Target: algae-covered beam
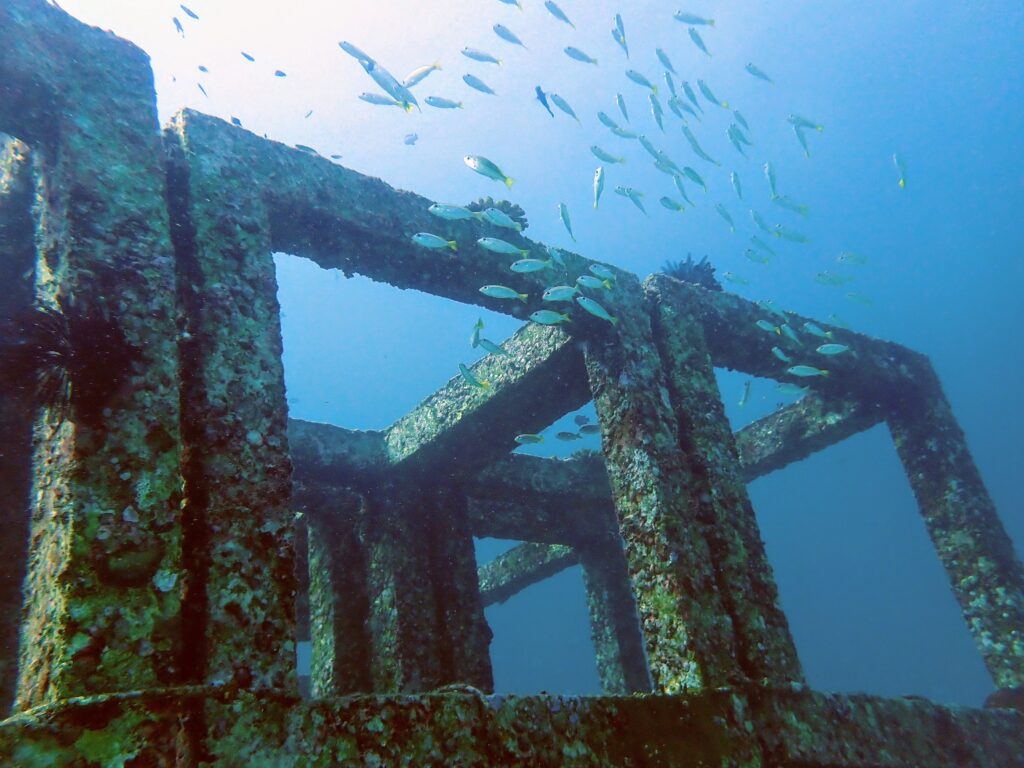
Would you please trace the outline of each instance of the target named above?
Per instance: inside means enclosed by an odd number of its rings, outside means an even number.
[[[927,376],[919,374],[915,379],[917,397],[908,406],[888,411],[887,422],[898,454],[916,498],[922,517],[977,647],[995,684],[1001,688],[1024,687],[1024,570],[971,455],[963,433],[933,371],[929,367]]]
[[[739,665],[749,679],[777,684],[803,680],[803,674],[753,510],[741,472],[733,434],[722,403],[704,329],[692,304],[683,291],[684,282],[659,274],[644,282],[651,305],[655,339],[667,377],[669,397],[675,415],[680,460],[690,478],[686,491],[700,531],[710,547],[718,593],[732,620]]]
[[[538,583],[579,562],[579,556],[574,548],[563,545],[550,545],[532,542],[528,542],[516,546],[477,568],[481,597],[485,607],[503,602],[532,585]]]
[[[832,401],[823,399],[809,392],[798,401],[748,425],[734,434],[743,479],[748,482],[800,460],[876,425],[884,420],[884,413],[878,409],[850,400]]]
[[[32,0],[6,0],[0,4],[0,128],[31,146],[43,193],[35,201],[37,259],[35,284],[37,301],[65,317],[50,328],[77,327],[45,336],[44,345],[60,345],[85,333],[96,346],[85,352],[94,365],[87,373],[72,370],[72,408],[50,409],[38,430],[32,494],[32,519],[19,675],[18,707],[23,708],[67,697],[174,683],[183,679],[182,600],[187,579],[182,544],[182,480],[179,465],[179,390],[174,258],[169,231],[166,180],[151,69],[144,51],[106,32],[83,25],[53,5]],[[80,385],[87,380],[96,386],[88,398]]]
[[[0,616],[7,618],[0,622],[0,714],[5,714],[12,704],[17,671],[19,624],[15,619],[21,613],[29,528],[29,503],[32,478],[32,428],[35,414],[30,395],[34,382],[30,380],[19,385],[9,379],[9,371],[0,371],[0,529],[4,532],[0,539]],[[31,209],[35,189],[30,152],[27,145],[11,137],[0,134],[0,286],[0,328],[6,328],[7,324],[30,310],[34,299],[33,281],[35,261],[34,226]]]

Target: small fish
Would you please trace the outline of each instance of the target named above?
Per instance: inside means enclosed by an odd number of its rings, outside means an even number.
[[[730,131],[738,142],[747,146],[754,146],[737,124],[731,122],[730,127]]]
[[[198,89],[202,92],[204,96],[208,97],[208,95],[205,89],[201,83],[197,83],[197,85]]]
[[[660,48],[656,48],[656,56],[668,72],[676,75],[677,73],[673,65],[666,52]]]
[[[756,302],[758,306],[768,312],[780,318],[785,322],[787,322],[788,318],[785,311],[781,310],[772,299],[767,299]]]
[[[441,65],[437,62],[432,64],[422,66],[412,71],[405,79],[402,83],[406,88],[411,88],[422,81],[435,70],[441,70]]]
[[[706,46],[702,38],[696,29],[692,27],[688,27],[688,33],[690,38],[696,47],[708,56],[712,57]]]
[[[274,76],[279,78],[283,78],[287,76],[285,72],[281,70],[277,70],[274,72]]]
[[[358,98],[363,101],[373,105],[388,106],[401,106],[401,103],[392,98],[392,97],[381,94],[366,92],[359,94]]]
[[[683,81],[682,86],[685,94],[692,105],[702,113],[704,112],[696,96],[696,94],[690,85],[688,81]]]
[[[574,422],[577,426],[581,426],[587,424],[590,420],[588,416],[584,414],[579,414],[574,417]]]
[[[778,346],[774,346],[771,350],[772,354],[778,359],[783,362],[788,364],[792,362],[791,358],[780,348]]]
[[[600,198],[603,192],[605,184],[605,174],[603,166],[599,166],[595,171],[593,180],[594,202],[594,209],[598,208]]]
[[[549,105],[547,100],[547,96],[540,86],[536,86],[535,89],[536,98],[549,114],[554,119],[554,114]]]
[[[802,147],[806,158],[810,158],[809,146],[803,131],[799,126],[793,126],[793,131]]]
[[[569,25],[574,29],[577,29],[573,23],[553,0],[545,0],[544,4],[548,11],[557,19]]]
[[[663,117],[663,111],[657,96],[653,93],[649,93],[648,97],[651,107],[652,114],[659,129],[664,132]]]
[[[683,105],[678,96],[674,96],[669,99],[667,103],[670,109],[681,121],[686,119],[682,113],[681,109]]]
[[[498,0],[504,4],[513,6],[517,7],[521,11],[523,10],[521,5],[520,0]]]
[[[637,137],[639,142],[644,149],[656,160],[660,159],[661,153],[647,138],[644,134]]]
[[[652,163],[656,169],[674,178],[678,176],[680,172],[674,165],[666,162],[660,158]]]
[[[735,226],[732,217],[724,206],[720,203],[716,203],[715,208],[718,213],[728,224],[732,232],[735,232]]]
[[[659,200],[660,204],[669,211],[684,212],[685,210],[683,205],[672,198],[668,196],[662,196]]]
[[[568,46],[564,49],[564,53],[569,57],[577,61],[585,63],[597,65],[599,61],[578,48],[572,46]]]
[[[571,301],[574,296],[579,293],[579,289],[575,286],[560,285],[547,288],[542,295],[542,301],[559,302]]]
[[[610,129],[619,128],[618,124],[609,116],[603,111],[599,111],[597,114],[598,121]]]
[[[748,248],[744,252],[744,256],[749,260],[755,263],[765,265],[770,262],[770,257],[766,254]]]
[[[803,344],[796,332],[788,323],[785,323],[780,326],[780,330],[784,336],[785,336],[797,346],[802,346]]]
[[[717,98],[703,80],[698,79],[697,82],[698,88],[707,100],[714,105],[727,109],[729,108],[729,104],[727,101],[723,102],[717,99]]]
[[[615,187],[614,191],[624,197],[628,197],[639,210],[646,216],[647,214],[645,207],[643,206],[642,199],[643,193],[636,190],[634,188],[620,185]]]
[[[242,127],[242,122],[237,117],[231,116],[230,118],[230,122],[237,127]]]
[[[829,375],[829,371],[806,365],[798,365],[787,368],[787,372],[794,376],[801,377],[823,377]]]
[[[199,20],[200,17],[194,12],[183,4],[178,5],[184,13],[189,17],[195,20]]]
[[[796,396],[798,397],[804,395],[809,391],[807,387],[803,387],[789,382],[779,383],[776,389],[780,394],[787,396]]]
[[[616,102],[619,109],[625,120],[629,123],[629,119],[628,112],[626,106],[625,101],[621,93],[617,93],[616,96]]]
[[[205,66],[203,65],[199,65],[198,68],[199,71],[204,73],[208,73],[209,69]]]
[[[483,63],[492,63],[497,65],[501,64],[502,60],[486,52],[472,48],[466,47],[462,49],[461,53],[468,58]]]
[[[484,327],[484,323],[481,317],[477,321],[473,327],[473,332],[470,341],[472,347],[475,348],[479,345],[480,339],[480,335]]]
[[[743,148],[743,143],[741,140],[741,134],[734,124],[731,124],[726,132],[730,142],[739,154],[746,158],[746,153]]]
[[[575,119],[579,123],[580,121],[573,109],[565,99],[559,95],[553,92],[548,93],[552,103],[564,113]]]
[[[842,264],[853,265],[858,265],[862,266],[868,264],[868,258],[862,255],[847,251],[843,251],[838,255],[836,260]]]
[[[612,37],[624,52],[628,60],[629,57],[629,52],[627,43],[624,35],[620,30],[613,28],[611,32]]]
[[[702,149],[695,136],[689,128],[684,125],[682,131],[693,151],[698,157],[719,167],[720,163],[711,157]]]
[[[774,81],[764,72],[752,63],[748,63],[745,67],[746,71],[753,76],[774,85]]]
[[[479,156],[468,155],[464,157],[464,162],[469,168],[482,175],[493,180],[501,181],[509,188],[513,185],[514,180],[503,173],[499,167],[487,158]]]
[[[899,175],[898,182],[899,189],[904,189],[906,185],[906,170],[904,162],[899,154],[892,154],[892,160]]]
[[[577,284],[591,290],[610,290],[612,286],[611,281],[590,275],[580,275],[576,280]]]
[[[651,90],[655,94],[657,94],[657,86],[653,84],[642,74],[632,69],[628,69],[625,73],[628,78],[635,83]]]
[[[831,339],[834,334],[830,331],[826,331],[819,326],[809,321],[804,323],[802,327],[805,332],[823,339]]]
[[[543,435],[527,433],[525,434],[521,434],[515,437],[515,442],[521,445],[530,444],[537,444],[543,442]]]
[[[685,24],[696,26],[714,26],[715,22],[714,19],[700,17],[694,14],[685,12],[680,10],[674,14],[674,18],[678,21]]]
[[[755,235],[751,237],[751,242],[756,246],[762,250],[774,256],[778,254],[765,242]]]
[[[377,63],[373,61],[359,61],[366,73],[388,94],[401,104],[404,110],[411,112],[413,106],[419,107],[418,102],[409,89],[404,86],[389,72]]]
[[[470,87],[485,94],[496,95],[496,92],[489,86],[479,78],[471,74],[465,74],[462,79]]]
[[[413,235],[411,239],[417,244],[424,247],[434,249],[449,248],[454,251],[457,250],[457,243],[453,240],[448,240],[442,237],[429,233],[422,232]]]
[[[625,158],[614,156],[607,152],[597,145],[591,145],[590,150],[595,157],[604,162],[616,164],[617,163],[625,163]]]
[[[340,48],[365,66],[366,63],[370,63],[374,61],[374,59],[354,45],[346,41],[340,41],[338,44]]]
[[[444,109],[459,109],[463,108],[463,102],[449,99],[437,96],[428,96],[425,100],[426,104],[435,108]]]
[[[249,54],[245,52],[241,52],[241,55],[247,60],[251,62],[255,62],[255,58]]]
[[[750,209],[749,213],[751,218],[757,227],[767,234],[775,234],[775,232],[757,211]]]
[[[588,266],[589,271],[601,279],[610,283],[615,281],[617,275],[609,268],[599,263],[595,263]]]
[[[481,217],[478,213],[471,211],[466,208],[458,206],[439,204],[433,204],[426,210],[441,219],[450,220],[465,220]]]
[[[762,330],[779,335],[781,335],[781,331],[780,327],[765,319],[761,319],[756,321],[755,325]]]
[[[874,302],[870,297],[854,292],[848,292],[844,295],[849,299],[865,306],[873,306]]]
[[[417,133],[412,133],[406,135],[403,140],[404,145],[412,146],[416,143],[419,137]]]
[[[738,406],[742,408],[749,402],[753,381],[747,380],[744,385],[743,393],[739,402],[738,401]]]
[[[522,225],[513,219],[503,211],[497,208],[490,207],[486,209],[479,214],[479,218],[495,226],[511,229],[518,232],[522,230]]]
[[[459,370],[464,380],[471,386],[479,389],[488,390],[492,387],[491,386],[488,380],[478,378],[465,364],[459,363]]]
[[[683,168],[683,173],[702,188],[705,194],[707,193],[707,187],[701,176],[693,169],[688,166]]]
[[[172,21],[177,32],[183,37],[185,37],[185,31],[180,21],[177,17],[172,17]]]
[[[527,258],[516,261],[510,266],[510,270],[516,273],[523,274],[537,272],[551,267],[551,261],[532,258]]]
[[[850,327],[849,323],[836,314],[833,313],[828,316],[829,321],[834,325],[845,329],[849,329]]]
[[[799,203],[786,196],[780,196],[782,195],[774,197],[773,202],[780,207],[806,217],[809,211],[808,206]]]
[[[520,293],[511,288],[500,285],[486,285],[478,289],[481,293],[489,297],[497,299],[517,299],[525,303],[527,302],[528,294]]]
[[[740,285],[750,285],[748,280],[740,276],[728,271],[722,273],[722,278],[728,281],[728,282]]]
[[[824,126],[808,119],[795,114],[790,114],[787,118],[787,122],[796,127],[816,130],[817,132],[824,132]]]
[[[689,198],[684,185],[682,174],[678,174],[673,176],[674,183],[681,196],[690,206],[695,207],[695,206],[691,199]]]
[[[477,244],[486,250],[496,253],[506,255],[518,255],[524,258],[529,255],[529,249],[524,249],[499,238],[487,237],[477,239]]]
[[[560,202],[557,207],[560,219],[571,238],[575,243],[576,239],[573,233],[572,228],[569,211],[565,204]]]
[[[546,325],[555,325],[570,322],[571,318],[567,313],[563,313],[551,310],[538,310],[529,315],[530,320],[539,324]]]
[[[734,171],[730,173],[730,180],[735,192],[736,192],[738,198],[742,201],[743,197],[741,183],[740,178],[737,173]]]
[[[560,251],[556,248],[549,246],[545,247],[552,262],[564,270],[566,269],[564,258]]]
[[[588,424],[584,423],[584,424],[579,425],[579,434],[583,436],[600,434],[601,430],[601,424]]]
[[[800,232],[787,228],[780,224],[776,224],[774,232],[775,236],[795,243],[808,243],[808,238]]]
[[[750,128],[748,123],[742,114],[738,110],[734,110],[733,114],[736,119],[737,123],[742,126],[745,130],[750,131]]]
[[[333,160],[338,160],[342,159],[342,155],[340,154],[331,154],[330,157]]]
[[[764,173],[769,185],[770,196],[773,200],[778,197],[777,188],[777,181],[773,166],[770,162],[766,162],[763,167]]]
[[[309,110],[304,116],[304,118],[308,119],[313,113],[313,110]]]
[[[829,356],[841,354],[847,352],[850,348],[846,345],[835,343],[827,343],[819,346],[816,350],[818,353]]]
[[[573,441],[581,439],[581,437],[578,432],[561,431],[556,434],[556,438],[563,441]]]
[[[491,354],[503,355],[507,355],[510,353],[499,345],[485,338],[479,338],[479,345]]]
[[[501,38],[506,41],[513,44],[518,45],[526,49],[526,47],[518,37],[510,30],[502,24],[495,24],[492,28],[495,33]]]
[[[617,319],[608,313],[603,306],[596,301],[586,296],[577,296],[576,301],[583,309],[594,316],[607,321],[613,324],[617,324]]]

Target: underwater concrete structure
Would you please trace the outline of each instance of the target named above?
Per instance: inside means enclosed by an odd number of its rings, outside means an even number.
[[[486,391],[455,378],[385,431],[363,432],[287,419],[273,251],[304,255],[318,265],[526,318],[536,304],[502,304],[479,294],[478,286],[506,278],[504,259],[473,246],[481,224],[433,220],[423,198],[194,111],[181,112],[160,132],[148,59],[131,44],[80,23],[42,0],[3,0],[0,11],[0,320],[42,306],[70,317],[99,317],[120,329],[105,341],[132,349],[129,368],[96,412],[43,406],[26,416],[22,391],[0,391],[0,610],[0,681],[11,715],[0,723],[0,764],[16,766],[641,766],[1002,767],[1024,765],[1024,575],[928,359],[899,345],[829,327],[852,351],[797,404],[732,434],[712,374],[716,365],[782,381],[794,379],[769,350],[779,339],[755,328],[765,308],[660,274],[642,280],[619,269],[608,299],[617,325],[581,314],[570,331],[526,323],[506,344],[507,356],[484,358],[473,370],[492,384]],[[940,706],[921,699],[821,693],[807,687],[744,485],[882,421],[887,425],[954,593],[999,694],[986,709]],[[494,696],[484,607],[577,562],[583,568],[603,696]],[[563,461],[511,455],[516,434],[539,430],[593,399],[602,428],[602,452]],[[478,569],[472,537],[495,536],[529,542]],[[465,245],[457,259],[413,246],[410,234],[437,229]],[[314,654],[307,695],[300,693],[294,645],[309,638]],[[582,274],[594,262],[566,253],[569,275]],[[542,281],[523,274],[520,287],[538,295]]]

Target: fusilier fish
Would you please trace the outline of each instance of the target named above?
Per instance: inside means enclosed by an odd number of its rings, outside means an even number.
[[[620,126],[615,127],[610,129],[613,134],[621,138],[632,139],[637,139],[637,134],[624,128]]]
[[[824,126],[801,116],[796,114],[790,114],[787,118],[787,122],[796,127],[815,130],[821,133],[824,129]]]
[[[720,163],[711,157],[702,149],[695,136],[689,128],[684,125],[682,131],[693,151],[698,157],[719,167]]]
[[[547,96],[540,86],[536,86],[535,89],[536,98],[552,118],[555,116],[548,103]]]
[[[797,346],[803,346],[802,342],[796,332],[788,323],[785,323],[780,326],[781,333],[785,336]]]
[[[435,108],[446,109],[450,109],[463,108],[463,104],[461,101],[453,100],[437,96],[428,96],[425,100],[426,104]]]
[[[401,103],[389,96],[367,92],[359,94],[358,98],[370,104],[384,106],[402,106]]]
[[[688,33],[690,38],[696,47],[708,56],[712,57],[706,46],[701,36],[695,28],[689,26]]]
[[[769,185],[770,196],[773,200],[778,197],[777,188],[777,182],[773,166],[770,162],[766,162],[763,167],[764,173]]]
[[[738,175],[734,170],[730,175],[730,180],[733,187],[739,199],[742,201],[743,197],[740,177]]]
[[[482,318],[478,318],[477,322],[473,325],[473,330],[470,341],[473,348],[479,346],[481,335],[484,325]]]
[[[618,127],[618,125],[612,118],[602,111],[598,111],[597,116],[598,120],[604,125],[610,129]]]
[[[597,65],[598,64],[598,60],[581,50],[573,46],[567,46],[564,50],[566,55],[575,60],[585,63]]]
[[[511,187],[515,183],[513,179],[505,175],[498,166],[488,159],[482,156],[468,155],[464,157],[464,163],[470,168],[476,172],[490,179],[503,182],[507,187]]]
[[[668,72],[673,74],[677,74],[671,61],[666,52],[661,48],[656,48],[656,56]]]
[[[768,255],[749,248],[744,251],[745,257],[752,262],[764,265],[769,263],[770,259]]]
[[[466,47],[460,52],[466,57],[482,63],[491,63],[500,65],[502,60],[486,52],[477,49]]]
[[[480,214],[459,206],[439,204],[433,204],[428,208],[428,212],[440,218],[447,220],[466,220],[476,218],[480,218]]]
[[[797,365],[788,368],[786,372],[798,377],[823,377],[829,375],[828,371],[808,365]]]
[[[821,354],[831,356],[841,354],[849,351],[849,347],[845,345],[836,343],[826,343],[817,347],[816,351]]]
[[[750,238],[752,243],[759,248],[764,251],[772,255],[777,255],[776,253],[770,246],[757,236],[755,235]]]
[[[657,94],[657,86],[653,84],[642,74],[632,69],[628,69],[625,73],[628,78],[635,83],[649,89],[654,93]]]
[[[522,230],[522,225],[513,219],[503,211],[497,208],[490,207],[477,214],[479,218],[495,226],[514,230],[518,232]]]
[[[639,210],[646,216],[647,214],[645,207],[643,206],[642,199],[643,193],[631,187],[624,186],[616,186],[614,191],[621,196],[628,197]]]
[[[594,208],[598,209],[599,201],[603,192],[605,183],[605,173],[603,167],[599,166],[595,171],[593,182],[594,198]]]
[[[740,154],[744,157],[746,156],[741,139],[742,135],[733,123],[727,128],[726,132],[731,144],[736,150]]]
[[[804,152],[806,158],[810,158],[809,147],[803,130],[798,126],[793,125],[793,131],[799,142]]]
[[[738,403],[739,407],[745,407],[745,406],[749,400],[751,392],[753,381],[747,380],[744,385],[743,393],[739,402]]]
[[[772,354],[778,359],[783,362],[788,364],[792,361],[790,357],[780,348],[778,346],[774,346],[771,350]]]
[[[517,299],[525,303],[527,302],[528,294],[520,293],[511,288],[500,285],[486,285],[478,289],[481,293],[489,297],[497,299]]]
[[[600,160],[604,162],[616,164],[617,163],[625,163],[625,158],[614,156],[604,150],[597,145],[592,145],[590,151]]]
[[[659,200],[660,204],[669,211],[684,212],[685,209],[683,205],[669,196],[662,196]]]
[[[548,11],[557,19],[567,24],[575,30],[575,26],[558,5],[552,0],[545,0],[544,4]]]
[[[714,19],[708,18],[704,18],[694,14],[682,11],[678,11],[674,14],[674,18],[678,21],[685,24],[696,26],[714,26],[715,22]]]
[[[750,215],[756,226],[764,232],[768,234],[775,234],[775,232],[757,211],[750,209]]]
[[[806,217],[809,211],[808,206],[799,203],[786,196],[780,195],[774,198],[773,202],[780,207]]]
[[[707,186],[702,178],[695,170],[688,166],[683,168],[683,172],[687,177],[700,186],[705,193],[707,193]]]
[[[571,238],[575,243],[576,239],[573,233],[570,216],[567,206],[563,203],[558,203],[558,211],[560,219]]]
[[[480,379],[464,364],[460,363],[459,368],[461,375],[466,382],[475,388],[487,390],[491,387],[490,383],[485,379]]]
[[[815,274],[815,282],[828,286],[840,286],[845,285],[854,281],[853,276],[843,275],[826,270]]]
[[[425,79],[431,72],[442,69],[440,63],[436,62],[434,64],[422,66],[412,71],[405,79],[402,84],[407,88],[411,88]]]
[[[764,319],[760,319],[756,321],[755,325],[762,330],[779,335],[781,334],[781,329],[770,321]]]
[[[385,69],[374,61],[360,61],[359,63],[375,82],[389,95],[401,104],[406,111],[412,111],[413,106],[419,107],[418,102],[409,89],[400,83]]]
[[[724,279],[731,283],[745,286],[750,284],[748,280],[729,271],[724,271],[722,275]]]
[[[342,50],[360,62],[371,62],[375,60],[353,44],[347,41],[340,41],[338,44]]]
[[[529,315],[530,320],[539,324],[546,325],[555,325],[563,323],[570,322],[571,318],[568,314],[546,309],[535,311]]]
[[[184,13],[189,17],[195,20],[199,20],[200,17],[193,11],[181,3],[179,6]]]
[[[515,273],[524,274],[535,272],[550,268],[551,262],[547,260],[526,258],[519,260],[510,265],[510,270]]]
[[[800,232],[787,228],[780,224],[776,224],[774,232],[775,236],[795,243],[808,243],[808,238]]]
[[[719,214],[728,224],[730,228],[730,231],[735,232],[735,226],[732,217],[721,203],[716,203],[715,208]]]
[[[750,128],[748,123],[742,114],[738,110],[734,110],[733,114],[736,119],[737,123],[742,126],[745,130],[750,131]]]
[[[623,51],[628,59],[629,55],[628,45],[625,39],[624,34],[617,29],[613,27],[611,34],[613,38]]]
[[[612,285],[610,280],[602,279],[592,275],[580,275],[576,281],[577,284],[591,290],[610,290]]]
[[[496,95],[496,92],[482,80],[474,75],[470,74],[465,74],[462,79],[470,87],[485,94]]]
[[[549,96],[551,100],[560,110],[574,119],[580,123],[579,119],[573,109],[565,99],[559,95],[553,92],[549,92]]]
[[[479,338],[479,346],[483,348],[488,352],[492,354],[503,355],[509,355],[508,351],[499,345],[485,338]]]
[[[607,267],[599,263],[595,263],[588,266],[589,271],[601,279],[612,283],[616,278],[615,273]]]
[[[868,258],[859,254],[847,251],[843,251],[838,255],[836,260],[841,263],[849,265],[866,265],[868,262]]]
[[[574,296],[579,293],[579,289],[575,286],[560,285],[547,288],[542,295],[542,300],[552,302],[560,302],[571,301]]]
[[[898,185],[900,189],[904,189],[906,185],[906,170],[904,162],[899,154],[893,154],[892,157],[893,162],[898,173]]]
[[[774,82],[768,75],[755,65],[752,63],[748,63],[745,67],[746,71],[753,76],[774,85]]]
[[[421,232],[412,236],[412,241],[423,247],[434,249],[448,248],[454,251],[457,250],[457,243],[453,240],[448,240],[444,238],[430,233]]]
[[[501,24],[495,24],[492,28],[496,35],[508,42],[522,47],[525,49],[526,47],[518,37],[508,28]]]
[[[694,202],[689,198],[684,185],[682,174],[678,174],[673,177],[674,183],[681,196],[689,205],[694,206]]]
[[[648,96],[651,107],[652,114],[660,130],[664,131],[663,118],[663,110],[657,97],[654,93],[650,93]]]
[[[673,73],[666,71],[663,74],[663,79],[672,97],[677,97],[677,92],[676,87],[672,76]]]
[[[522,445],[525,444],[535,444],[543,442],[543,435],[527,433],[525,434],[521,434],[515,437],[515,442]]]
[[[500,3],[517,7],[522,12],[522,6],[519,0],[499,0]]]
[[[698,84],[698,88],[708,101],[717,106],[727,109],[729,108],[729,103],[720,101],[717,98],[703,80],[698,79],[697,84]]]
[[[809,321],[804,323],[802,327],[805,332],[823,339],[831,339],[833,336],[833,332],[824,330],[819,326]]]
[[[702,114],[704,111],[696,96],[696,94],[690,85],[688,81],[683,81],[682,84],[684,92],[687,97],[694,107],[698,109]]]
[[[617,93],[616,96],[616,102],[619,109],[625,120],[629,123],[629,119],[628,112],[626,106],[625,101],[621,93]]]
[[[613,325],[617,323],[617,319],[608,313],[604,307],[592,298],[585,296],[577,296],[576,301],[583,309],[594,316],[612,323]]]
[[[505,255],[518,255],[525,258],[529,253],[529,249],[524,249],[506,241],[496,238],[488,237],[478,238],[477,242],[481,247],[489,251]]]

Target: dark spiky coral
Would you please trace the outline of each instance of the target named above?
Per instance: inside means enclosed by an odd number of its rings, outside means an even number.
[[[466,207],[469,211],[479,212],[489,208],[496,208],[502,211],[519,224],[524,232],[528,227],[528,221],[524,210],[518,205],[506,200],[501,200],[497,201],[488,196],[479,199],[469,203]]]
[[[72,411],[75,418],[89,424],[97,424],[104,407],[127,378],[139,352],[128,343],[120,325],[100,310],[82,308],[72,304],[67,309],[34,308],[0,324],[0,389],[30,404],[54,409],[63,420]]]
[[[715,276],[715,269],[705,255],[698,263],[692,259],[692,255],[688,253],[685,261],[677,261],[667,260],[662,268],[662,272],[672,277],[683,281],[697,284],[709,290],[723,291],[723,288]]]

